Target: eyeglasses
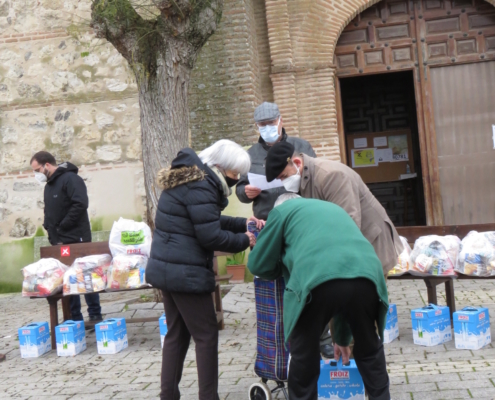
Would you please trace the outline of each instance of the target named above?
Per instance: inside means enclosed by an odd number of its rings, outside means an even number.
[[[44,166],[39,166],[38,168],[34,169],[33,170],[33,171],[38,173],[41,172],[42,167],[44,170]]]

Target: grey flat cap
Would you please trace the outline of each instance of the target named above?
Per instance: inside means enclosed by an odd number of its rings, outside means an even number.
[[[254,119],[256,123],[260,122],[271,121],[276,119],[280,116],[280,112],[278,106],[274,103],[264,102],[256,108],[254,114]]]

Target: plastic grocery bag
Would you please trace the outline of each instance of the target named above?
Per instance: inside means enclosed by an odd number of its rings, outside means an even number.
[[[458,260],[456,267],[457,271],[464,274],[474,276],[488,276],[492,275],[495,264],[495,248],[491,241],[495,236],[494,232],[479,233],[475,231],[471,231],[461,242],[461,249],[459,253]]]
[[[484,235],[492,247],[493,249],[493,255],[491,259],[489,261],[487,265],[487,270],[490,276],[491,275],[495,275],[495,232],[483,232]]]
[[[62,290],[63,277],[65,272],[68,268],[66,265],[53,258],[46,258],[29,265],[22,269],[24,277],[22,289],[22,296],[29,297],[47,297],[57,293]]]
[[[121,218],[113,224],[110,235],[109,241],[109,245],[112,256],[137,254],[149,257],[150,253],[152,237],[150,227],[145,223]]]
[[[149,287],[150,285],[146,283],[145,276],[145,271],[148,259],[149,258],[139,255],[116,255],[113,259],[107,274],[107,291],[115,291],[125,289],[134,289],[144,287]]]
[[[444,236],[429,235],[418,238],[416,241],[410,257],[412,270],[420,273],[424,275],[455,275],[455,269],[461,241],[457,236],[450,235]]]
[[[106,289],[107,271],[111,264],[112,258],[109,254],[104,254],[102,255],[94,255],[78,258],[74,262],[70,268],[65,272],[63,282],[63,291],[64,295],[79,294],[92,293],[104,291]]]
[[[412,251],[406,238],[400,236],[400,239],[404,248],[402,252],[398,257],[398,262],[396,266],[391,270],[390,270],[388,275],[401,275],[407,272],[411,269],[411,264],[410,257],[411,251]]]

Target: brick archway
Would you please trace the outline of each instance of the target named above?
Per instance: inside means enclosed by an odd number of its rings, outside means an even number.
[[[279,104],[289,134],[297,135],[310,141],[320,156],[340,160],[340,153],[337,120],[337,102],[334,80],[335,76],[334,53],[337,42],[343,30],[357,15],[382,0],[315,0],[303,1],[272,0],[266,2],[266,13],[272,66],[271,73],[275,101]],[[495,6],[495,0],[486,0],[486,2]]]

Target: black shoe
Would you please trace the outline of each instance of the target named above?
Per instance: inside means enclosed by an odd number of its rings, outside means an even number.
[[[320,346],[320,351],[323,356],[324,357],[328,359],[333,359],[334,357],[334,347],[330,345],[326,344]]]
[[[99,322],[103,321],[103,319],[101,315],[97,316],[96,316],[92,315],[94,316],[89,316],[89,321],[92,322]]]

